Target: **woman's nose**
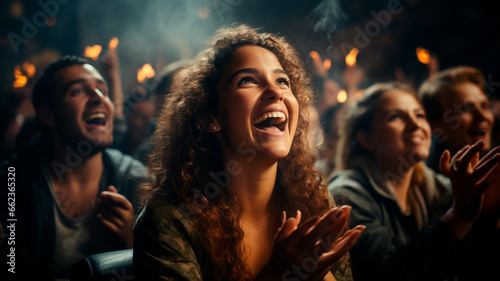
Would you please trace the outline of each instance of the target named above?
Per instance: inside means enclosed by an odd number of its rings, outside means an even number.
[[[283,100],[283,91],[279,86],[274,84],[270,84],[270,85],[266,90],[262,97],[262,98],[264,101]]]

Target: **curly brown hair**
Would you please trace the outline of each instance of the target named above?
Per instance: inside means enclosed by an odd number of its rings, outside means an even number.
[[[154,202],[157,194],[168,194],[175,197],[179,205],[198,229],[213,267],[203,273],[206,280],[251,280],[252,276],[245,263],[242,242],[244,234],[239,221],[241,210],[237,198],[219,183],[214,182],[213,173],[225,170],[220,145],[213,133],[208,133],[208,127],[217,114],[218,97],[217,84],[221,76],[223,67],[230,61],[233,53],[240,47],[248,45],[260,46],[272,52],[276,56],[291,80],[291,88],[299,104],[300,110],[297,128],[292,146],[288,156],[278,162],[277,180],[273,193],[279,208],[285,211],[288,216],[293,216],[299,209],[303,214],[303,221],[310,217],[321,215],[331,207],[324,179],[320,173],[313,168],[316,158],[311,151],[306,138],[308,127],[308,109],[312,103],[312,92],[309,85],[310,79],[306,74],[298,54],[284,38],[261,32],[245,25],[220,29],[216,32],[207,49],[199,54],[175,77],[171,93],[167,99],[159,120],[157,129],[154,135],[155,151],[148,166],[150,182],[146,187],[149,204],[161,204],[166,202]]]

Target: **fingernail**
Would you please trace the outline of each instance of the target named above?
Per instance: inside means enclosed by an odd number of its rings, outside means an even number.
[[[345,211],[341,208],[339,208],[336,213],[335,216],[335,218],[339,218],[343,213]]]
[[[344,214],[349,213],[351,209],[351,206],[345,205],[340,207],[338,212],[335,216],[335,218],[339,218],[340,217]]]
[[[342,212],[351,212],[349,211],[353,208],[352,207],[348,205],[345,205],[340,208],[344,211]]]

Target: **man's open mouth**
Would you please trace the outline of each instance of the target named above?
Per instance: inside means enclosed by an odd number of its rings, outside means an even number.
[[[271,112],[268,112],[258,117],[253,121],[253,125],[257,127],[259,129],[263,130],[267,128],[272,128],[274,127],[280,130],[280,131],[284,131],[286,124],[286,117],[284,113],[279,111],[275,111]]]
[[[477,128],[479,129],[471,130],[469,131],[469,135],[473,137],[484,137],[486,135],[487,131],[487,129],[485,128]]]
[[[85,119],[86,124],[91,125],[95,125],[102,126],[106,125],[107,121],[107,117],[105,113],[94,113],[90,115]]]

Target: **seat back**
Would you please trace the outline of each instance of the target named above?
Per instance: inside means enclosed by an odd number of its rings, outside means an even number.
[[[86,257],[72,265],[70,273],[70,281],[91,281],[135,280],[135,277],[133,263],[133,249],[126,249],[124,250],[120,250],[96,254]]]

